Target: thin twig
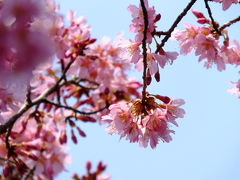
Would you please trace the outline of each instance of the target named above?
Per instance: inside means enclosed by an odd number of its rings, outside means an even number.
[[[221,31],[235,23],[239,21],[240,21],[240,16],[236,17],[235,19],[231,20],[227,23],[220,27],[219,30]]]
[[[208,0],[204,0],[206,9],[207,9],[209,17],[210,17],[212,25],[215,31],[220,35],[221,35],[221,31],[219,31],[218,26],[215,21],[212,14],[211,9],[208,3]]]
[[[86,115],[90,115],[95,114],[102,111],[108,107],[110,105],[106,104],[103,108],[101,108],[98,110],[90,112],[80,111],[72,107],[63,105],[62,104],[58,104],[53,102],[46,99],[42,102],[44,102],[50,104],[58,108],[62,108],[70,110],[74,112],[75,113]]]
[[[42,94],[33,100],[32,100],[30,104],[28,101],[25,102],[16,114],[15,114],[7,120],[5,124],[1,125],[0,126],[0,134],[2,134],[6,133],[8,129],[12,129],[11,128],[17,120],[19,118],[27,111],[32,107],[39,104],[51,94],[57,90],[67,82],[63,81],[65,75],[72,64],[73,64],[74,60],[73,60],[69,62],[62,75],[56,83],[55,85],[50,88],[45,90]],[[7,132],[10,133],[12,132]]]
[[[5,161],[6,162],[13,163],[14,165],[15,162],[9,159],[6,159],[2,157],[0,157],[0,161]]]
[[[167,32],[166,34],[165,32],[166,35],[162,40],[160,45],[157,48],[155,52],[157,53],[165,44],[171,36],[172,33],[177,26],[178,24],[187,13],[191,8],[197,0],[191,0],[189,3],[179,15],[170,28]]]
[[[34,175],[34,172],[36,168],[35,166],[32,168],[31,168],[24,179],[27,180]]]

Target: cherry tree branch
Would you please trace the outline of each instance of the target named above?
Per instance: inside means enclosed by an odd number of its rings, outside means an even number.
[[[213,17],[210,6],[209,7],[208,0],[204,0],[206,9],[207,9],[209,17],[210,17],[212,25],[215,31],[220,35],[221,35],[221,31],[219,31],[218,26],[216,23],[216,22]]]
[[[9,146],[8,139],[11,131],[12,130],[8,131],[21,116],[31,108],[36,105],[38,105],[44,102],[49,95],[57,91],[63,86],[67,84],[72,83],[74,82],[74,80],[72,80],[66,81],[66,77],[65,76],[71,65],[73,64],[74,60],[71,60],[65,68],[61,76],[56,83],[56,84],[48,89],[45,90],[41,95],[36,98],[32,100],[30,100],[28,99],[22,106],[17,113],[16,113],[6,121],[6,123],[2,125],[0,125],[0,134],[4,134],[4,133],[8,132],[6,138],[6,144],[8,148],[9,150],[10,148],[10,144]],[[82,79],[84,80],[75,81],[75,85],[76,84],[81,81],[89,81],[85,79]],[[89,82],[94,84],[97,85],[97,83],[90,81]],[[82,85],[81,87],[83,87]]]
[[[236,17],[236,18],[231,20],[227,23],[222,25],[219,29],[221,31],[235,23],[239,21],[240,21],[240,16]]]
[[[198,0],[191,0],[189,3],[179,15],[174,22],[168,31],[163,33],[163,34],[167,34],[166,35],[162,40],[160,45],[158,46],[157,47],[156,52],[155,50],[156,54],[165,44],[171,36],[172,33],[177,26],[178,24],[187,13],[195,3]]]
[[[55,103],[46,99],[42,101],[45,103],[47,103],[52,105],[58,108],[62,108],[70,110],[74,112],[75,113],[86,115],[90,115],[95,114],[104,110],[107,108],[108,108],[109,104],[107,102],[106,104],[103,108],[99,108],[101,109],[95,111],[89,112],[80,111],[76,109],[69,106],[64,105]]]
[[[149,25],[148,19],[148,15],[147,10],[144,3],[144,0],[140,0],[143,14],[144,18],[144,28],[142,44],[143,54],[143,77],[142,75],[143,83],[142,98],[142,102],[143,106],[145,104],[146,96],[147,83],[146,81],[147,65],[147,49],[146,45],[147,35],[148,23]]]

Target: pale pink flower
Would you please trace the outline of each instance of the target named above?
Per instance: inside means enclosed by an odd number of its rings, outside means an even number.
[[[155,103],[153,99],[148,101],[148,104],[146,108],[143,113],[142,105],[140,100],[136,100],[129,103],[123,101],[116,104],[110,106],[110,110],[109,114],[102,117],[102,120],[108,123],[107,131],[110,135],[115,133],[119,134],[121,138],[124,137],[131,142],[139,142],[140,146],[145,147],[150,143],[151,148],[155,148],[159,140],[166,142],[170,142],[172,139],[170,134],[175,132],[169,128],[171,123],[177,126],[176,119],[184,117],[185,111],[180,107],[185,103],[184,100],[180,99],[173,100],[168,98],[167,101],[164,96],[158,96],[154,96],[155,97],[160,100],[163,100],[164,104]],[[152,108],[148,109],[148,106]]]
[[[240,3],[240,0],[213,0],[216,2],[221,2],[222,4],[222,8],[223,10],[227,10],[232,4],[236,4]]]
[[[178,118],[183,118],[185,114],[185,110],[179,107],[181,106],[186,103],[185,102],[183,99],[171,99],[169,103],[166,104],[166,116],[168,120],[168,121],[177,126],[178,126],[177,122],[175,120]]]
[[[143,38],[144,24],[144,18],[141,5],[140,3],[139,7],[138,7],[134,5],[130,5],[128,8],[133,18],[132,23],[130,26],[130,31],[136,33],[135,40],[137,42],[141,42]],[[152,41],[152,34],[150,34],[154,31],[155,27],[155,24],[154,26],[156,16],[154,7],[149,7],[148,2],[148,0],[144,0],[145,5],[148,15],[148,23],[149,21],[147,32],[147,38],[146,42],[149,43],[153,42]]]
[[[135,64],[139,61],[142,56],[141,54],[140,47],[141,43],[139,42],[134,42],[130,40],[128,41],[122,41],[120,45],[121,51],[121,57],[124,59],[130,59],[130,63],[131,62]]]
[[[102,120],[105,121],[110,122],[109,126],[107,128],[107,132],[111,133],[109,134],[116,133],[117,130],[117,132],[120,136],[121,138],[126,136],[126,139],[129,139],[131,143],[132,142],[136,142],[139,140],[139,136],[141,133],[141,131],[138,126],[138,119],[131,114],[130,109],[130,105],[123,101],[116,104],[114,104],[109,107],[110,113],[107,115],[102,117]]]
[[[164,68],[167,63],[168,61],[170,65],[172,65],[174,60],[177,58],[178,54],[177,52],[169,52],[162,50],[161,50],[159,54],[153,54],[154,57],[157,61],[161,68]]]
[[[236,65],[236,66],[240,65],[240,45],[238,41],[235,41],[231,42],[229,46],[223,46],[221,50],[222,50],[222,53],[224,56],[225,63]]]
[[[221,71],[225,69],[225,63],[223,58],[221,55],[221,47],[218,40],[216,40],[211,33],[211,31],[210,27],[199,27],[190,25],[186,25],[186,30],[179,31],[175,31],[173,38],[180,42],[180,53],[185,55],[189,53],[194,50],[195,50],[195,55],[199,56],[199,61],[203,61],[201,60],[206,59],[204,66],[207,68],[211,68],[214,63],[216,65],[218,70]]]
[[[210,35],[207,36],[203,34],[199,34],[196,38],[196,49],[195,53],[198,57],[199,55],[199,61],[204,60],[202,59],[207,59],[207,60],[204,65],[207,69],[208,68],[212,66],[212,64],[216,64],[219,71],[221,71],[225,69],[225,64],[223,58],[219,55],[220,53],[220,47],[217,40],[213,37]]]
[[[104,174],[102,175],[98,175],[96,180],[110,180],[111,179],[111,175],[109,174]]]
[[[240,97],[240,78],[237,82],[233,82],[231,83],[236,85],[235,86],[229,89],[228,88],[228,92],[238,97],[239,99]]]
[[[171,138],[170,133],[174,133],[174,131],[170,130],[168,127],[168,120],[167,120],[165,112],[158,108],[153,111],[150,112],[142,121],[143,125],[145,128],[143,132],[143,136],[140,140],[140,145],[146,147],[149,141],[150,141],[150,146],[153,148],[155,148],[158,143],[158,140],[161,139],[166,142],[172,141],[171,140]]]
[[[188,24],[184,24],[186,29],[184,30],[175,30],[173,33],[173,34],[172,38],[178,41],[179,41],[180,51],[180,53],[185,55],[191,52],[194,48],[196,41],[195,39],[198,34],[199,34],[200,28],[199,26],[196,26]]]

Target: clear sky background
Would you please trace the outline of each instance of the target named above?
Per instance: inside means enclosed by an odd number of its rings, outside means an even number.
[[[85,162],[90,159],[95,165],[101,160],[108,165],[106,173],[112,174],[112,180],[214,180],[240,180],[240,100],[231,94],[227,93],[227,89],[232,86],[229,82],[238,80],[239,76],[238,72],[240,69],[232,66],[228,66],[226,71],[222,72],[218,72],[215,67],[211,69],[207,70],[203,67],[203,63],[198,63],[197,58],[192,54],[187,56],[179,56],[172,66],[168,65],[161,72],[161,83],[152,83],[148,91],[154,94],[166,95],[177,98],[183,98],[186,102],[183,108],[187,111],[184,119],[178,119],[179,127],[174,128],[176,133],[173,137],[173,141],[169,143],[159,143],[156,149],[146,148],[142,148],[123,139],[119,141],[119,135],[109,135],[104,131],[105,126],[100,126],[97,124],[82,124],[82,128],[87,134],[87,138],[78,139],[79,141],[78,145],[69,144],[69,152],[72,157],[72,164],[66,166],[69,172],[63,173],[56,178],[62,180],[69,179],[74,171],[80,174],[85,173]],[[131,17],[127,10],[129,4],[138,4],[138,0],[58,0],[61,6],[61,12],[65,13],[70,9],[76,10],[79,16],[85,16],[92,28],[92,35],[100,40],[104,36],[108,36],[113,39],[120,32],[125,32],[125,38],[133,38],[134,34],[130,33],[128,28],[131,21]],[[159,30],[167,30],[178,15],[190,0],[173,0],[169,1],[163,0],[149,0],[149,5],[155,5],[157,12],[162,13],[162,18],[159,24]],[[225,12],[221,11],[221,4],[209,3],[214,10],[213,15],[221,24],[239,15],[240,9],[239,5],[231,8]],[[240,40],[240,23],[231,27],[230,38]],[[166,50],[171,51],[178,51],[176,43],[168,42],[166,46]],[[183,22],[195,23],[195,18],[190,12],[183,20]],[[206,11],[199,1],[194,7],[196,9],[202,9],[207,18]],[[141,75],[133,72],[132,75],[137,75],[139,80],[141,80]],[[177,28],[182,29],[182,23]]]

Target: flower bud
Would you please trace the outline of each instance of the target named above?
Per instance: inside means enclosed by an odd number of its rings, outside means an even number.
[[[195,17],[200,18],[205,18],[205,17],[202,12],[201,12],[197,10],[193,9],[192,12],[193,13]]]
[[[209,20],[205,18],[198,18],[197,22],[200,24],[204,24],[209,23]]]
[[[71,138],[74,143],[77,144],[77,139],[73,130],[72,128],[71,131]]]
[[[154,76],[156,81],[159,82],[160,82],[160,75],[159,71],[157,72],[156,72]]]
[[[62,130],[60,135],[59,140],[60,144],[64,144],[68,141],[67,140],[66,130]]]

